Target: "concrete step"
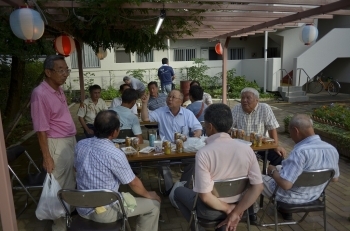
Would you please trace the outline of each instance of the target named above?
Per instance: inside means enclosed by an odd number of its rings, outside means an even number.
[[[294,96],[304,96],[306,95],[305,91],[292,91],[294,92],[289,92],[289,95],[288,92],[280,92],[282,97],[285,98],[287,96],[291,97]]]
[[[291,103],[296,102],[305,102],[309,101],[309,97],[306,95],[304,96],[295,96],[285,97],[285,99],[286,101]]]
[[[289,92],[302,91],[302,86],[289,86]],[[282,86],[278,88],[278,91],[281,92],[288,92],[288,86]]]

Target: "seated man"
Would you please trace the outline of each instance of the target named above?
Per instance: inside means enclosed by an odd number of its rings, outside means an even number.
[[[121,105],[122,104],[122,100],[121,95],[120,97],[114,98],[109,109],[114,108]],[[121,87],[120,88],[119,91],[122,96],[124,90],[129,89],[131,88],[129,84],[123,84],[119,86]],[[136,115],[138,115],[136,103],[131,109],[132,113]]]
[[[127,89],[123,91],[122,98],[122,104],[119,106],[110,109],[110,110],[114,110],[118,115],[120,122],[120,124],[121,130],[130,129],[132,129],[133,134],[139,139],[139,144],[143,144],[142,130],[141,129],[139,119],[136,115],[132,113],[130,109],[136,104],[136,100],[138,99],[138,94],[136,90],[132,89]]]
[[[149,95],[145,95],[141,98],[142,102],[141,115],[142,121],[158,122],[159,129],[159,133],[160,137],[170,141],[174,143],[174,133],[179,132],[189,137],[190,130],[193,131],[195,137],[200,137],[202,133],[202,127],[191,111],[181,107],[181,104],[183,100],[183,94],[178,90],[172,90],[167,97],[167,101],[166,99],[167,106],[161,107],[155,110],[149,112],[147,107],[149,99]]]
[[[153,111],[161,107],[166,106],[166,102],[167,96],[165,93],[159,93],[158,85],[157,82],[153,81],[149,83],[148,84],[148,89],[150,94],[150,98],[147,105],[149,110]]]
[[[80,190],[99,189],[108,189],[117,192],[120,184],[128,184],[133,191],[143,197],[135,197],[137,205],[134,211],[127,213],[128,217],[139,216],[135,230],[140,231],[157,231],[160,208],[160,197],[153,191],[147,191],[138,177],[134,175],[124,153],[120,149],[116,148],[111,140],[118,136],[120,123],[116,112],[108,110],[109,111],[102,111],[96,115],[94,124],[95,128],[95,137],[82,140],[76,145],[75,152],[74,164],[76,171],[77,188]],[[102,223],[109,223],[121,218],[118,216],[119,210],[117,204],[109,206],[105,206],[105,211],[97,212],[92,208],[77,208],[79,215],[87,219]]]
[[[203,102],[208,106],[213,103],[212,100],[212,98],[210,94],[205,92],[203,92]],[[190,87],[195,86],[200,86],[200,83],[197,81],[193,81],[190,83]]]
[[[187,109],[193,112],[193,113],[200,122],[204,121],[204,111],[207,107],[207,106],[203,101],[203,90],[200,86],[196,85],[194,85],[190,87],[189,93],[189,97],[191,101],[191,104],[187,106]]]
[[[158,123],[159,134],[162,140],[163,139],[170,141],[174,144],[174,133],[179,132],[189,137],[189,132],[192,131],[194,137],[200,137],[202,133],[202,127],[191,111],[181,107],[181,104],[183,100],[183,94],[178,90],[172,90],[167,97],[167,106],[161,107],[153,111],[148,111],[147,106],[149,99],[149,95],[145,95],[141,98],[142,102],[141,117],[143,121],[159,122]],[[173,185],[173,181],[172,179],[171,172],[168,166],[162,166],[160,170],[164,178],[165,188],[166,191],[165,194],[169,193]],[[193,172],[193,161],[187,160],[186,163],[188,164],[185,168],[180,181],[187,181],[185,186],[188,187],[191,181]]]
[[[307,203],[316,200],[320,196],[326,184],[307,188],[293,187],[294,183],[302,172],[308,170],[313,170],[329,168],[335,170],[333,181],[337,181],[340,174],[338,165],[339,159],[339,155],[336,149],[331,145],[321,140],[319,136],[315,135],[312,121],[308,115],[301,114],[297,114],[290,120],[289,127],[290,136],[296,144],[286,160],[282,161],[282,168],[279,172],[276,167],[271,165],[268,168],[269,176],[263,176],[264,187],[263,194],[264,196],[271,197],[277,184],[280,187],[277,192],[276,199],[283,202],[293,204]],[[285,220],[292,220],[292,214],[281,214]]]
[[[213,104],[207,108],[204,115],[205,127],[208,137],[206,141],[207,145],[199,150],[196,154],[195,161],[195,184],[192,190],[184,187],[180,187],[175,190],[175,201],[184,217],[189,221],[191,216],[191,212],[196,194],[199,193],[199,197],[197,203],[197,213],[198,217],[210,220],[224,219],[228,216],[228,220],[233,220],[238,223],[241,215],[246,209],[254,203],[263,189],[262,178],[259,166],[255,155],[251,147],[232,139],[228,133],[232,124],[232,117],[230,109],[226,104]],[[251,185],[241,198],[239,196],[219,199],[212,194],[214,180],[219,180],[242,177],[247,175]],[[190,230],[194,230],[194,222]],[[201,226],[199,230],[205,230]],[[229,228],[235,226],[230,224]],[[223,225],[227,223],[226,220]]]
[[[131,87],[131,88],[135,89],[138,93],[140,99],[144,94],[145,92],[145,87],[144,83],[143,83],[139,80],[133,77],[125,76],[123,79],[123,82],[124,80],[125,84],[129,84]]]
[[[272,111],[271,107],[267,104],[263,103],[259,103],[259,94],[257,90],[253,88],[244,88],[241,92],[241,104],[236,105],[232,110],[233,122],[232,127],[245,130],[247,136],[252,132],[254,132],[262,135],[266,135],[267,131],[270,137],[274,139],[275,143],[278,144],[278,137],[276,128],[280,127]],[[271,165],[280,165],[286,153],[285,149],[283,147],[279,147],[273,150],[269,150],[267,159],[269,160]],[[259,152],[258,154],[264,157],[266,152]]]
[[[104,100],[100,98],[101,94],[101,87],[98,85],[93,85],[89,87],[90,98],[85,99],[83,103],[79,109],[77,115],[78,115],[78,119],[82,126],[84,130],[84,133],[87,138],[93,137],[94,135],[94,125],[93,127],[94,120],[98,112],[102,110],[106,110],[108,109],[106,104]]]

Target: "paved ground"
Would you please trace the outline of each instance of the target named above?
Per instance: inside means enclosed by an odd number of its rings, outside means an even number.
[[[339,182],[330,184],[327,191],[327,213],[328,225],[327,230],[350,230],[350,223],[347,218],[350,214],[350,168],[349,159],[341,158],[339,163],[341,175]],[[340,94],[335,97],[331,97],[326,93],[317,95],[310,95],[310,102],[304,103],[296,103],[292,104],[283,102],[272,101],[268,102],[272,107],[275,114],[281,126],[278,130],[281,145],[285,147],[288,152],[293,148],[293,142],[284,131],[283,118],[287,115],[297,113],[307,113],[317,106],[338,102],[350,104],[350,95]],[[164,222],[160,222],[160,231],[183,231],[187,230],[187,223],[178,210],[174,209],[167,198],[162,197],[162,203],[161,212]],[[18,218],[18,227],[20,231],[47,231],[51,230],[51,221],[39,221],[35,216],[35,206],[32,202],[28,209]],[[301,225],[284,226],[279,229],[285,231],[290,230],[323,230],[323,226],[322,213],[312,213]],[[152,169],[146,169],[141,177],[146,189],[158,191],[157,176],[156,171]],[[23,144],[34,158],[38,164],[41,162],[40,152],[38,148],[37,138],[34,136]],[[14,197],[16,209],[20,208],[23,204],[25,200],[24,194],[20,192],[14,192]],[[15,171],[26,171],[27,162],[21,158],[19,162],[14,164]],[[272,209],[268,209],[269,216],[264,219],[267,222],[271,222]],[[77,105],[74,105],[71,110],[74,119],[76,117]],[[177,167],[173,167],[173,175],[179,178],[179,171]],[[273,227],[269,228],[264,228],[253,226],[251,230],[262,230],[273,229]],[[246,225],[243,223],[239,225],[238,230],[246,230]],[[33,192],[36,198],[40,198],[40,192]],[[81,130],[77,120],[75,119],[79,133],[81,134]],[[294,214],[294,219],[299,218],[300,214]],[[236,102],[232,102],[230,102],[231,108]],[[128,190],[126,186],[122,190]],[[261,215],[261,210],[257,216]]]

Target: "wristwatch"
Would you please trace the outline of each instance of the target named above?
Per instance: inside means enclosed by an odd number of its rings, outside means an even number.
[[[271,178],[276,170],[277,172],[277,169],[273,169],[270,173],[269,175]]]

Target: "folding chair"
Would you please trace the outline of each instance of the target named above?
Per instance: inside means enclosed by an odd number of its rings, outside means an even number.
[[[216,197],[221,198],[230,197],[235,196],[241,194],[246,191],[246,189],[250,186],[249,177],[241,177],[239,178],[230,179],[224,180],[218,180],[214,181],[214,186],[212,192]],[[219,224],[224,220],[208,220],[201,218],[197,217],[196,207],[199,193],[197,194],[194,201],[193,208],[191,212],[192,214],[190,219],[189,226],[188,230],[190,230],[192,222],[195,222],[195,230],[198,231],[199,229],[198,225],[199,225],[205,228],[216,228],[218,224]],[[249,217],[248,210],[246,210],[247,224],[247,229],[250,231],[250,222]]]
[[[278,231],[278,225],[290,225],[297,224],[301,222],[305,219],[309,212],[318,211],[323,211],[324,229],[325,231],[327,230],[326,211],[326,199],[325,190],[330,182],[334,176],[335,172],[333,169],[323,169],[319,170],[305,171],[301,174],[293,185],[293,187],[311,187],[326,184],[319,198],[313,201],[308,203],[296,204],[291,204],[280,202],[276,200],[276,194],[279,187],[277,186],[269,200],[266,208],[272,203],[274,206],[274,219],[275,223],[271,224],[263,224],[262,222],[265,215],[267,209],[265,209],[259,222],[259,226],[275,226],[275,230]],[[277,211],[284,213],[305,213],[302,218],[298,221],[278,222],[278,218]]]
[[[28,198],[30,197],[36,205],[38,204],[37,200],[32,196],[29,190],[37,189],[42,189],[44,180],[47,172],[41,172],[38,167],[23,146],[19,145],[15,146],[11,147],[6,150],[7,151],[8,167],[11,173],[12,189],[15,190],[24,190],[26,193],[26,201],[24,207],[21,211],[17,213],[17,218],[23,213],[28,206]],[[29,160],[29,162],[26,177],[22,179],[13,170],[10,165],[22,155],[23,153]],[[37,172],[35,173],[31,173],[30,169],[32,164]]]
[[[126,213],[124,208],[122,199],[118,193],[113,191],[104,189],[84,190],[77,190],[61,189],[57,194],[66,212],[66,221],[67,231],[92,231],[96,230],[107,231],[119,231],[117,230],[125,231],[125,226],[128,231],[131,231]],[[107,223],[101,223],[86,219],[78,215],[71,217],[70,215],[70,211],[67,207],[66,203],[74,207],[87,208],[94,208],[108,205],[116,203],[119,203],[121,211],[123,217],[115,222]]]

